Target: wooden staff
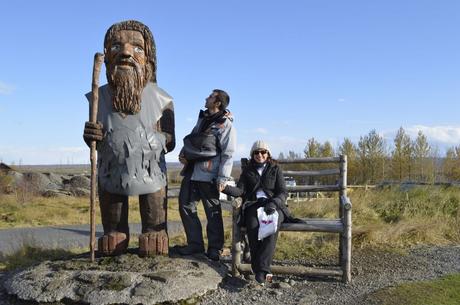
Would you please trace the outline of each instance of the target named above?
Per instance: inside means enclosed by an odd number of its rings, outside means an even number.
[[[96,235],[95,214],[96,190],[96,167],[97,169],[96,141],[92,140],[90,150],[91,174],[91,182],[90,205],[90,249],[91,261],[94,262],[95,258]],[[96,53],[94,57],[94,61],[92,79],[92,99],[90,117],[90,122],[95,123],[97,122],[98,103],[99,97],[99,77],[102,63],[104,59],[104,55],[101,53]]]

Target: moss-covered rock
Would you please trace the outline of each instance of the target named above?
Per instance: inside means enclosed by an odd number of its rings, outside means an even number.
[[[39,302],[56,302],[98,304],[153,304],[169,302],[175,303],[202,295],[217,288],[228,271],[224,264],[209,261],[204,257],[177,258],[161,257],[163,256],[142,258],[134,254],[126,254],[122,256],[97,258],[95,262],[91,262],[86,258],[77,258],[59,261],[47,261],[26,270],[17,273],[5,282],[5,287],[9,294],[15,295],[20,300]]]

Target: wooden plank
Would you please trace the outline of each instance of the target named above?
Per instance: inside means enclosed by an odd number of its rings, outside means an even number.
[[[344,229],[342,221],[340,219],[328,220],[330,219],[317,220],[311,221],[313,220],[305,219],[306,223],[285,223],[281,224],[280,231],[286,231],[309,232],[320,232],[339,233],[343,233]]]
[[[345,155],[340,155],[341,161],[340,165],[338,166],[340,167],[339,184],[341,185],[341,189],[339,193],[340,198],[339,201],[342,199],[342,195],[346,197],[347,189],[346,190],[347,182],[347,156]],[[339,265],[342,265],[342,260],[344,248],[344,238],[343,234],[340,234],[339,239],[339,255],[338,257],[339,261]],[[343,219],[344,211],[344,204],[339,204],[339,218]]]
[[[347,183],[347,156],[345,155],[341,155],[340,157],[341,161],[340,166],[340,181],[339,183],[342,188],[342,189],[340,192],[340,196],[345,196],[347,195],[346,191]]]
[[[294,159],[277,159],[278,163],[283,164],[291,164],[310,163],[339,163],[341,162],[340,157],[320,157],[318,158],[314,158]]]
[[[334,191],[341,191],[341,187],[338,185],[301,185],[299,186],[288,186],[287,189],[288,192],[318,192],[325,191],[323,192]]]
[[[356,188],[365,188],[366,190],[370,188],[375,188],[378,186],[376,185],[347,185],[347,188],[351,189]]]
[[[339,218],[334,219],[322,218],[301,218],[308,223],[329,223],[333,224],[338,223],[342,223],[342,220]]]
[[[338,169],[328,169],[320,170],[300,171],[283,171],[284,176],[297,176],[301,177],[318,176],[338,175],[340,174],[340,169],[336,168]]]
[[[271,269],[274,274],[286,274],[299,275],[322,276],[342,276],[342,270],[336,269],[321,269],[308,267],[300,265],[292,266],[287,266],[271,265]],[[238,268],[240,272],[251,272],[251,264],[239,264]]]
[[[345,283],[349,283],[351,280],[351,272],[352,238],[352,228],[351,207],[351,203],[348,199],[347,206],[349,202],[350,209],[344,209],[344,218],[343,249],[343,258],[342,271],[343,269],[342,281]]]

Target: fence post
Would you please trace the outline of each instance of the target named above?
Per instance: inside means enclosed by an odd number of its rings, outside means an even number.
[[[339,165],[340,173],[340,182],[339,180],[340,185],[339,198],[343,198],[346,197],[347,193],[347,156],[345,155],[340,155],[340,167]],[[344,252],[345,234],[341,233],[340,232],[339,239],[339,266],[343,266],[344,262],[343,259]],[[339,218],[343,220],[344,215],[344,211],[343,206],[342,204],[339,204]]]

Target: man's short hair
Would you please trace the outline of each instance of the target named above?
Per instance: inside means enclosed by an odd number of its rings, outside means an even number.
[[[157,65],[156,60],[156,48],[154,39],[152,33],[148,27],[142,23],[138,21],[134,20],[128,20],[113,24],[107,31],[105,35],[104,44],[105,53],[107,53],[109,49],[109,45],[113,38],[116,33],[123,30],[132,30],[140,32],[143,36],[145,44],[144,49],[148,62],[148,67],[146,70],[147,76],[147,80],[156,83],[156,69]]]
[[[215,89],[212,91],[217,93],[217,97],[215,98],[221,103],[219,107],[219,108],[221,111],[227,109],[228,105],[229,105],[230,99],[229,95],[224,91],[219,89]]]

